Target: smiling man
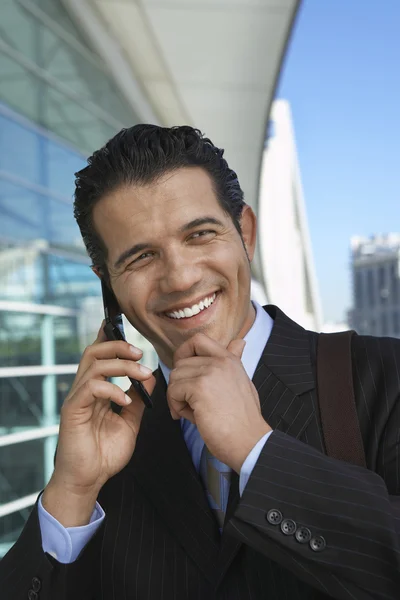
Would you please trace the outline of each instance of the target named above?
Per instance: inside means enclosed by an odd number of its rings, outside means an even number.
[[[62,407],[58,448],[53,476],[38,500],[19,539],[0,564],[0,583],[4,600],[104,600],[129,599],[200,600],[317,599],[396,600],[400,586],[400,541],[399,403],[400,340],[353,336],[352,355],[355,397],[368,468],[360,467],[326,456],[319,415],[316,376],[317,334],[302,329],[274,306],[261,307],[250,298],[251,267],[256,241],[256,217],[245,202],[237,177],[223,158],[223,152],[191,127],[163,128],[141,124],[118,134],[90,158],[76,179],[75,214],[95,272],[112,291],[126,317],[152,344],[159,358],[159,368],[153,373],[138,363],[143,353],[123,341],[107,341],[101,325],[96,341],[85,350],[73,385]],[[152,396],[153,408],[146,408],[132,387],[126,394],[108,379],[121,376],[139,379]]]
[[[93,226],[107,249],[107,263],[96,272],[108,272],[113,291],[118,299],[123,312],[129,320],[153,345],[160,359],[171,369],[174,350],[196,333],[203,333],[226,347],[231,340],[245,337],[255,319],[255,310],[250,301],[250,261],[253,257],[256,233],[256,217],[249,206],[243,206],[239,192],[237,210],[242,210],[240,217],[241,231],[236,227],[230,214],[217,201],[212,178],[205,170],[191,166],[160,175],[154,180],[132,184],[126,183],[105,195],[93,208]]]

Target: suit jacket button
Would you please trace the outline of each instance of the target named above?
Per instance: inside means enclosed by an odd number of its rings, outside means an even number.
[[[278,525],[282,522],[283,516],[281,512],[279,510],[275,509],[271,509],[267,514],[267,519],[270,524],[274,525]]]
[[[32,589],[30,589],[28,593],[28,600],[38,600],[39,598],[38,594]]]
[[[312,536],[311,531],[306,527],[301,526],[296,532],[295,535],[296,540],[300,543],[306,543],[310,541]]]
[[[297,525],[293,520],[289,519],[284,519],[281,524],[281,531],[286,535],[292,535],[296,532],[297,526]]]
[[[34,592],[38,592],[41,588],[41,581],[38,577],[34,577],[32,580],[31,585],[32,585],[32,589]]]
[[[318,537],[313,537],[310,541],[310,546],[313,551],[318,552],[322,551],[326,548],[326,543],[325,539],[321,536],[316,536]]]

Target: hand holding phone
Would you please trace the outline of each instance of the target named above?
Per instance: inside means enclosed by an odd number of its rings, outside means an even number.
[[[104,332],[109,340],[118,340],[127,341],[124,334],[121,311],[116,298],[111,289],[101,280],[103,300],[105,319],[106,323],[104,327]],[[130,382],[141,398],[147,408],[152,408],[153,404],[150,396],[141,382],[129,377]]]

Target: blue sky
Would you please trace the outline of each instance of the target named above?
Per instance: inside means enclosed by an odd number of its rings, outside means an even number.
[[[400,0],[303,0],[281,75],[277,96],[290,100],[314,257],[325,320],[342,320],[351,304],[350,251],[350,237],[355,234],[365,235],[400,230]]]

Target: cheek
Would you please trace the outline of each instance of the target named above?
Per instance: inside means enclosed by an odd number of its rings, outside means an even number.
[[[135,315],[139,315],[143,313],[143,306],[145,303],[145,287],[133,277],[128,275],[119,279],[118,284],[114,285],[114,290],[119,300],[121,308],[126,315],[130,317]]]

